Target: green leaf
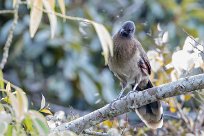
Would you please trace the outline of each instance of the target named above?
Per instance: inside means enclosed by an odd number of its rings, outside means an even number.
[[[23,122],[23,123],[25,127],[28,132],[32,132],[33,130],[33,123],[30,117],[28,116],[26,116],[26,117]]]
[[[49,129],[47,125],[41,120],[37,118],[36,118],[32,120],[34,124],[34,125],[38,132],[40,136],[47,136],[49,133]]]
[[[3,74],[2,70],[0,70],[0,71],[0,89],[4,89]]]
[[[41,109],[40,112],[43,113],[47,114],[52,115],[51,111],[49,109],[45,108],[43,109]]]
[[[13,126],[12,125],[8,125],[7,132],[6,131],[5,136],[12,136],[12,132]]]

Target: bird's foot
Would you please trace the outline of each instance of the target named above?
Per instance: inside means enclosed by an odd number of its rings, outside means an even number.
[[[125,89],[126,88],[123,88],[117,98],[110,102],[110,106],[112,107],[114,102],[122,98],[123,97],[125,96],[123,96]]]
[[[123,96],[124,98],[124,93],[127,87],[128,87],[126,83],[123,83],[122,85],[122,89],[119,94],[117,98],[110,102],[110,106],[112,107],[114,102],[122,98]]]
[[[129,91],[126,96],[131,95],[129,94],[134,93],[138,90],[131,90],[133,91]]]

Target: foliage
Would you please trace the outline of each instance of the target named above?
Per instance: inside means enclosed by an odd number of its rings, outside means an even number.
[[[24,92],[20,89],[14,87],[14,91],[12,91],[10,82],[7,83],[5,87],[4,86],[4,82],[2,74],[1,73],[0,82],[1,86],[0,91],[1,91],[4,98],[1,99],[0,106],[0,115],[1,123],[0,127],[1,131],[0,130],[0,135],[5,135],[9,136],[22,135],[22,136],[27,135],[40,135],[45,136],[49,134],[49,128],[46,120],[43,115],[39,112],[34,110],[28,109],[28,101],[27,97]]]

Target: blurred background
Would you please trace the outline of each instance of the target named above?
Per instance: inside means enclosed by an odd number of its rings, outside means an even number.
[[[62,18],[58,18],[57,33],[53,39],[50,38],[50,25],[47,15],[44,15],[39,28],[34,38],[31,38],[29,32],[29,10],[26,5],[20,5],[19,10],[19,21],[15,30],[14,35],[9,54],[8,61],[3,71],[5,79],[24,89],[31,102],[31,107],[39,108],[42,94],[45,96],[46,102],[50,104],[51,111],[55,112],[61,110],[68,112],[70,106],[80,112],[90,112],[103,106],[116,98],[121,88],[118,81],[104,64],[104,59],[102,53],[101,44],[97,35],[93,27],[89,24],[82,22],[68,20],[64,22]],[[136,25],[136,36],[146,50],[151,63],[153,72],[150,78],[156,86],[176,80],[181,77],[203,73],[204,66],[203,61],[204,55],[203,51],[204,29],[204,0],[119,0],[111,0],[107,1],[97,0],[65,0],[66,10],[66,15],[85,18],[102,24],[107,28],[111,35],[117,32],[122,23],[128,20],[134,21]],[[160,133],[163,134],[184,134],[196,132],[201,133],[203,126],[201,121],[200,126],[194,122],[197,119],[199,111],[204,114],[202,107],[203,103],[203,94],[201,90],[195,93],[164,100],[164,109],[167,114],[177,116],[170,118],[167,115],[167,120],[165,126]],[[0,58],[2,58],[3,48],[6,41],[13,18],[13,14],[0,14]],[[12,1],[8,0],[0,0],[0,10],[12,9]],[[144,129],[136,132],[143,134],[148,130]],[[187,120],[175,120],[175,118],[182,118],[183,115]],[[56,6],[56,12],[60,12],[59,6]],[[199,113],[199,120],[202,118]]]

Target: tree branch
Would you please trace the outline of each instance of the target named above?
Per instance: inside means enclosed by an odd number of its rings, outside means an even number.
[[[79,118],[70,122],[66,123],[63,124],[57,127],[52,131],[54,131],[58,132],[59,131],[70,130],[78,134],[79,134],[84,131],[84,130],[102,122],[106,120],[130,111],[134,104],[135,107],[133,108],[137,108],[142,106],[153,102],[159,100],[170,97],[188,93],[189,92],[204,88],[204,74],[201,74],[199,75],[183,78],[177,81],[166,84],[161,85],[157,87],[150,88],[146,90],[138,92],[131,92],[121,99],[116,101],[111,104],[107,104],[107,105],[99,109]]]
[[[18,21],[18,13],[19,5],[18,2],[15,6],[14,11],[13,9],[14,15],[14,17],[12,25],[10,30],[9,31],[9,32],[6,43],[5,43],[3,55],[0,65],[0,69],[3,69],[7,61],[9,52],[9,48],[10,48],[13,37],[14,30]],[[2,11],[1,13],[3,13]]]
[[[188,36],[197,44],[203,46],[203,45],[196,40],[195,39],[195,38],[186,31],[184,30],[186,29],[182,29],[184,33]],[[199,51],[204,54],[204,52],[195,45],[191,43],[190,44]]]
[[[12,13],[12,14],[16,11],[12,10],[0,10],[0,14],[5,14]]]

